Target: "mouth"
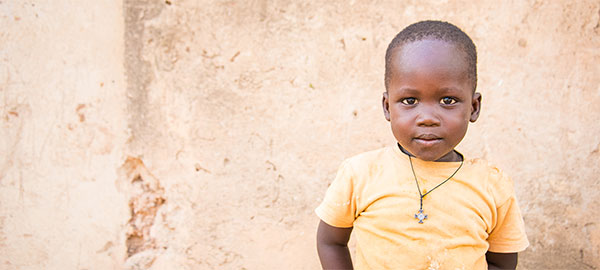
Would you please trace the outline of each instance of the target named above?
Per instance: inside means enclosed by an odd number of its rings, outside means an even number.
[[[442,138],[436,135],[432,134],[423,134],[414,138],[413,140],[420,144],[427,146],[431,146],[440,142],[443,140]]]

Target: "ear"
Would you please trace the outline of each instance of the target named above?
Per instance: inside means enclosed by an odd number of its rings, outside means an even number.
[[[481,99],[482,97],[480,93],[476,92],[473,95],[472,101],[472,105],[470,118],[470,122],[475,122],[478,118],[480,113],[481,105]]]
[[[384,115],[386,120],[389,121],[390,121],[389,101],[389,99],[387,91],[383,93],[382,103]]]

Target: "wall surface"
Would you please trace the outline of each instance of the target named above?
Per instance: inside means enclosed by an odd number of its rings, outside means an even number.
[[[200,1],[184,0],[58,1],[0,1],[0,269],[318,269],[314,231],[319,220],[313,213],[343,158],[394,143],[380,106],[383,83],[384,52],[391,38],[406,25],[422,19],[440,19],[456,23],[472,37],[479,50],[479,90],[483,96],[482,114],[459,147],[465,155],[489,159],[513,177],[531,245],[520,257],[520,269],[600,269],[599,181],[600,169],[600,4],[596,1],[310,1]]]
[[[127,131],[124,68],[124,34],[122,8],[120,2],[94,1],[75,3],[68,1],[0,1],[0,118],[0,269],[118,269],[122,263],[125,250],[123,229],[129,215],[126,196],[116,189],[117,169],[123,163],[128,135]]]

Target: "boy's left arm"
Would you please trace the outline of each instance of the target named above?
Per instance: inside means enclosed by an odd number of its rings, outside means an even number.
[[[516,199],[512,180],[501,172],[496,169],[497,173],[494,174],[493,188],[496,205],[496,218],[493,222],[493,227],[489,235],[487,240],[489,244],[488,250],[485,255],[488,265],[488,269],[516,269],[518,260],[518,252],[526,249],[529,244],[525,231],[524,222]]]
[[[486,254],[486,258],[488,265],[488,269],[492,270],[493,269],[512,269],[512,270],[516,269],[518,258],[518,253],[497,253],[488,251]]]

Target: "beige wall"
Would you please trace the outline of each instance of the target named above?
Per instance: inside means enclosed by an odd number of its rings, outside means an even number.
[[[70,1],[0,1],[0,131],[0,269],[112,269],[120,266],[124,252],[123,224],[127,224],[127,197],[115,189],[116,169],[123,163],[126,147],[127,133],[125,89],[122,8],[120,3],[99,3],[104,1],[90,1],[74,3]]]
[[[380,110],[384,51],[391,38],[405,26],[418,20],[434,18],[452,21],[472,36],[479,50],[479,90],[483,95],[483,110],[479,121],[473,125],[459,149],[469,156],[489,158],[513,177],[532,246],[520,255],[520,269],[594,269],[600,267],[599,181],[600,169],[600,69],[600,4],[596,1],[436,1],[325,1],[301,3],[297,1],[176,1],[125,0],[121,1],[0,1],[0,207],[0,269],[164,269],[317,269],[314,233],[318,220],[313,213],[342,160],[354,154],[393,143],[393,138]]]

